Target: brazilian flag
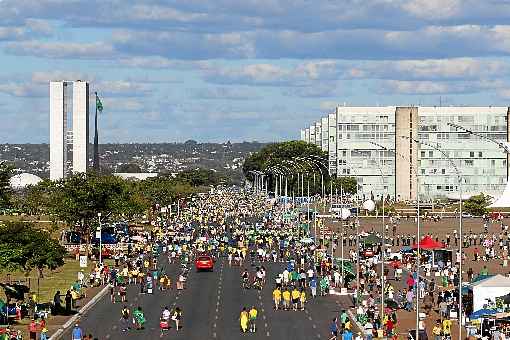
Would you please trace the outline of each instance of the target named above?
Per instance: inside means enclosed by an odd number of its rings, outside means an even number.
[[[97,112],[98,110],[101,114],[103,110],[103,106],[102,103],[100,99],[97,95],[96,93],[96,106]]]

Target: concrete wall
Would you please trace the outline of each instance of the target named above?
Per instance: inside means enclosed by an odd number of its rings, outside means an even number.
[[[418,139],[418,107],[397,107],[395,113],[395,196],[397,200],[416,200],[417,196],[417,187],[416,183],[418,167],[418,144],[411,140]],[[404,136],[413,139],[401,138]]]
[[[88,168],[89,148],[89,86],[87,82],[77,81],[73,83],[73,173],[86,173]]]
[[[50,180],[58,180],[64,178],[66,172],[67,150],[66,136],[67,126],[67,118],[64,109],[64,82],[50,82]]]

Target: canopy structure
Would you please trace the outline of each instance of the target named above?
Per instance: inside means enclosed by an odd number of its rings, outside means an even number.
[[[496,298],[502,297],[510,293],[510,278],[504,276],[500,274],[498,274],[472,284],[471,284],[473,291],[473,309],[476,310],[483,309],[485,304],[486,306],[490,301],[494,302]]]
[[[488,206],[488,208],[506,208],[510,207],[510,181],[507,181],[504,191],[501,196],[497,198],[495,202]]]
[[[362,240],[363,243],[368,245],[372,245],[377,244],[381,242],[382,242],[382,238],[378,236],[375,233],[371,233],[373,234],[370,234]]]
[[[481,318],[485,316],[491,315],[495,315],[497,312],[496,310],[486,309],[481,309],[472,313],[469,317],[471,319],[477,319]]]
[[[428,250],[439,249],[446,247],[445,246],[442,242],[438,242],[433,239],[430,235],[426,235],[419,243],[419,245],[420,249],[424,249]],[[418,248],[418,244],[414,243],[412,246],[413,250]]]

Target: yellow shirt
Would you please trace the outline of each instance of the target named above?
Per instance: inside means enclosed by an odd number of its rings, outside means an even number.
[[[303,291],[302,291],[300,296],[300,300],[303,302],[307,301],[306,300],[306,293]]]
[[[448,319],[444,319],[442,324],[443,328],[444,335],[451,334],[451,329],[452,321]]]
[[[252,318],[252,320],[257,318],[257,315],[258,313],[256,309],[252,308],[249,312],[249,316],[251,320]]]
[[[300,298],[300,294],[301,295],[299,291],[297,290],[293,290],[292,293],[292,297],[293,299],[297,299]]]
[[[290,300],[291,295],[289,291],[285,291],[282,293],[284,300]]]
[[[276,299],[281,299],[281,295],[282,295],[281,291],[279,289],[275,289],[273,292],[273,298]]]

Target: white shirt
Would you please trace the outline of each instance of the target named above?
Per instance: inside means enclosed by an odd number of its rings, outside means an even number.
[[[170,318],[171,314],[171,312],[167,309],[165,309],[162,314],[162,316],[164,320],[168,320]]]

